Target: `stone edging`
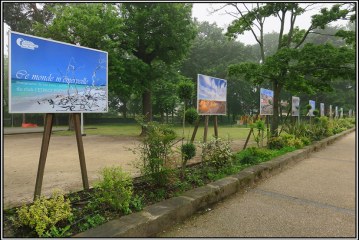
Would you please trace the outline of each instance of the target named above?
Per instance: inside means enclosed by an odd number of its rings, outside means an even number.
[[[253,166],[247,168],[234,175],[229,176],[198,188],[187,191],[178,197],[174,197],[146,207],[140,212],[135,213],[121,217],[122,218],[112,220],[104,224],[76,235],[74,237],[146,237],[153,236],[168,228],[176,223],[184,220],[199,210],[211,205],[232,194],[249,187],[262,180],[278,173],[299,161],[308,158],[311,153],[319,150],[348,134],[356,130],[353,128],[325,139],[318,141],[311,145],[275,158],[269,161]]]

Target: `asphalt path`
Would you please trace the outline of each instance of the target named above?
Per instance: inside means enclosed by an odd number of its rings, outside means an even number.
[[[310,157],[296,164],[282,172],[261,182],[256,186],[249,189],[243,193],[238,193],[195,215],[184,222],[176,225],[160,234],[156,237],[302,237],[339,237],[354,238],[358,237],[356,223],[357,210],[356,200],[357,195],[356,188],[357,172],[355,140],[355,131],[318,152],[313,153]]]

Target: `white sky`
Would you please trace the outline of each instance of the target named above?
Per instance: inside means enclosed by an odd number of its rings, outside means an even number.
[[[193,3],[192,16],[198,19],[198,21],[207,21],[210,23],[216,23],[218,27],[224,28],[224,31],[226,31],[229,25],[236,18],[226,13],[226,11],[233,12],[234,8],[229,6],[217,12],[213,13],[213,9],[220,9],[220,7],[225,5],[225,3]],[[296,25],[302,29],[306,29],[310,26],[311,20],[311,16],[319,12],[320,9],[326,7],[329,9],[333,4],[331,3],[323,3],[310,7],[311,10],[297,17]],[[279,32],[279,20],[274,17],[270,17],[265,20],[264,27],[265,33]],[[248,31],[238,37],[237,39],[242,42],[246,44],[256,44],[255,40],[252,34]],[[341,21],[337,24],[346,24],[345,22]],[[251,6],[251,3],[247,3],[248,6]]]

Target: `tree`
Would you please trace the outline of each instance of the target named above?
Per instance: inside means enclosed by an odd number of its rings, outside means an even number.
[[[152,120],[152,101],[153,83],[159,76],[155,67],[155,62],[160,61],[168,65],[178,62],[184,58],[189,49],[192,40],[195,36],[195,29],[192,22],[191,15],[192,4],[186,3],[122,3],[122,16],[124,23],[124,31],[128,39],[123,43],[130,46],[131,54],[139,60],[145,65],[141,77],[132,79],[137,88],[142,94],[143,114],[148,122]],[[142,134],[145,133],[143,128]]]
[[[273,109],[273,116],[271,132],[274,136],[278,135],[280,94],[283,88],[295,92],[303,92],[312,93],[330,89],[330,82],[343,74],[348,75],[353,75],[353,65],[355,58],[355,53],[346,47],[337,48],[329,44],[322,45],[306,44],[302,46],[308,35],[314,32],[319,28],[324,29],[329,23],[341,18],[347,17],[350,11],[346,9],[342,9],[343,5],[339,4],[334,5],[330,10],[323,8],[320,13],[313,16],[310,27],[306,30],[300,29],[295,25],[297,17],[305,12],[310,5],[303,6],[297,3],[275,3],[257,4],[250,10],[246,4],[242,4],[244,11],[236,2],[229,5],[235,8],[239,16],[228,28],[227,35],[232,38],[247,31],[251,31],[259,46],[262,60],[261,64],[255,63],[245,63],[233,65],[229,67],[229,71],[232,76],[245,76],[246,79],[254,81],[259,84],[265,81],[271,82],[274,94]],[[266,18],[271,16],[276,17],[280,23],[277,48],[274,54],[270,56],[265,56],[264,45],[264,23]],[[291,18],[286,26],[286,17]],[[283,32],[286,27],[289,33]]]
[[[48,22],[53,16],[51,9],[55,3],[37,3],[31,2],[33,3],[13,2],[4,2],[3,5],[4,22],[9,25],[11,30],[14,31],[30,34],[33,33],[33,27],[35,22],[38,22],[44,24]]]

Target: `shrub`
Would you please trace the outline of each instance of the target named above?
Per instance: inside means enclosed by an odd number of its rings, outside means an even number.
[[[159,124],[153,122],[148,125],[148,130],[147,135],[144,139],[140,147],[140,157],[143,164],[140,166],[142,174],[149,179],[150,183],[161,187],[168,184],[168,180],[171,172],[168,166],[170,157],[172,153],[172,147],[176,138],[176,133],[171,129],[168,126]]]
[[[269,159],[271,158],[272,154],[271,150],[262,148],[251,147],[239,152],[236,157],[237,157],[237,161],[238,159],[241,164],[249,164],[251,165],[256,164]]]
[[[296,138],[294,135],[286,133],[284,133],[279,136],[270,138],[268,142],[268,148],[271,149],[280,149],[286,146],[291,147],[300,148],[304,145],[300,138]]]
[[[194,144],[192,143],[186,143],[181,146],[181,151],[183,155],[183,157],[186,161],[194,157],[196,153],[196,148]]]
[[[186,122],[187,122],[192,125],[196,122],[199,117],[199,116],[196,109],[194,108],[190,108],[186,110],[185,114],[185,118]]]
[[[231,151],[229,142],[223,141],[223,140],[219,138],[215,138],[206,143],[205,142],[202,146],[202,160],[207,164],[210,166],[213,166],[217,168],[217,169],[227,165],[231,163],[233,155]]]
[[[101,172],[101,180],[95,184],[96,191],[95,196],[96,201],[100,204],[104,204],[108,206],[112,209],[116,211],[121,211],[126,214],[131,212],[130,208],[129,208],[133,192],[133,186],[132,179],[127,173],[123,172],[122,167],[105,167]]]
[[[55,191],[50,199],[47,199],[43,196],[37,198],[30,206],[24,205],[21,208],[17,209],[17,220],[15,220],[14,224],[19,227],[23,226],[27,226],[35,230],[35,231],[39,237],[44,236],[46,232],[52,228],[59,222],[72,216],[72,211],[70,201],[64,199],[64,195],[59,192],[60,191]]]
[[[305,146],[309,145],[311,142],[310,138],[303,136],[304,137],[300,137],[300,139]]]

